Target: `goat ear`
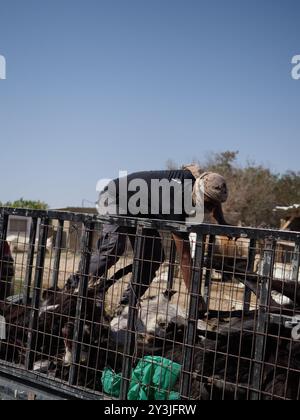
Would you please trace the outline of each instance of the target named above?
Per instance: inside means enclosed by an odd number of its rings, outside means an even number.
[[[163,294],[165,298],[169,300],[169,302],[172,298],[177,292],[178,291],[172,290],[166,290]]]

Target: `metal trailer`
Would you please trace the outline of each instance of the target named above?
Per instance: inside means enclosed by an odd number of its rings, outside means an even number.
[[[300,399],[300,294],[298,283],[300,256],[300,233],[213,225],[187,225],[152,220],[105,217],[61,212],[0,208],[0,266],[2,254],[2,244],[6,241],[9,216],[31,217],[30,237],[19,237],[18,251],[14,256],[15,271],[14,294],[0,303],[0,399],[107,399],[126,399],[134,387],[137,399],[144,393],[150,400],[159,395],[163,400],[175,395],[181,400],[202,399],[284,399]],[[116,264],[99,279],[90,277],[89,270],[92,254],[96,252],[94,235],[101,236],[102,227],[108,223],[135,230],[135,239],[131,262],[130,252],[114,256]],[[141,268],[146,262],[143,258],[143,248],[154,228],[164,237],[165,261],[142,300],[137,298],[143,280],[139,275]],[[191,290],[186,290],[179,271],[180,257],[176,253],[170,232],[190,234],[194,236]],[[285,259],[290,262],[288,279],[274,277],[278,244],[283,241],[295,244]],[[229,257],[216,242],[220,236],[244,239],[245,247],[243,259],[235,252],[236,242],[231,240],[232,251]],[[78,229],[78,251],[69,251],[62,238],[65,232],[81,224],[84,229]],[[133,292],[128,306],[120,316],[115,313],[121,294],[129,279]],[[78,271],[79,285],[74,291],[66,288],[68,278]],[[136,369],[141,365],[140,376],[146,369],[146,360],[151,373],[156,372],[156,380],[138,376]],[[49,234],[54,239],[53,248],[47,249]],[[180,374],[171,381],[176,366],[180,366]],[[168,384],[163,384],[163,378],[169,378]],[[283,260],[281,247],[281,266]]]

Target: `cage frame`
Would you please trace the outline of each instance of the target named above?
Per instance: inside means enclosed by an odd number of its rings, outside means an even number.
[[[237,238],[242,237],[250,240],[247,273],[252,274],[254,262],[253,248],[256,241],[263,240],[265,244],[262,273],[259,277],[259,306],[257,312],[257,334],[255,345],[255,357],[251,381],[250,398],[254,400],[260,399],[260,386],[264,347],[267,339],[266,330],[269,320],[280,325],[295,325],[297,318],[281,314],[268,314],[269,284],[274,266],[274,248],[279,241],[286,241],[295,243],[292,265],[292,281],[298,282],[300,263],[300,232],[281,231],[272,229],[262,229],[204,224],[199,225],[183,224],[159,220],[137,219],[124,217],[102,216],[87,214],[56,211],[33,210],[9,208],[0,208],[0,256],[2,255],[1,244],[6,240],[9,216],[29,216],[32,220],[29,243],[27,264],[23,288],[23,296],[27,305],[32,288],[34,292],[31,304],[30,330],[34,330],[38,314],[48,228],[51,221],[55,220],[59,222],[54,248],[54,270],[51,280],[51,286],[57,285],[62,235],[65,222],[75,222],[84,224],[84,233],[81,245],[82,267],[76,313],[80,315],[82,301],[81,296],[85,296],[87,285],[84,278],[88,271],[91,246],[91,232],[96,224],[111,224],[135,229],[137,240],[135,244],[133,263],[133,285],[138,285],[139,256],[141,251],[141,231],[146,228],[183,233],[196,233],[198,238],[193,263],[188,322],[183,347],[183,363],[180,390],[182,399],[188,400],[191,386],[192,364],[197,326],[198,301],[201,290],[202,273],[204,266],[204,240],[209,236],[211,244],[218,235]],[[69,378],[69,383],[63,384],[35,374],[31,372],[33,363],[32,353],[33,349],[32,336],[29,331],[26,354],[25,371],[17,368],[11,363],[0,360],[0,381],[5,384],[1,389],[6,389],[8,394],[18,387],[23,390],[20,395],[32,395],[31,389],[36,399],[43,399],[50,395],[54,398],[69,399],[102,399],[87,389],[80,389],[74,386],[80,349],[80,341],[83,325],[78,315],[74,331],[74,349],[72,353],[72,365]],[[129,307],[128,331],[126,334],[121,392],[121,398],[125,400],[128,390],[132,362],[130,356],[135,338],[132,332],[138,315],[137,300],[131,300]],[[244,311],[249,312],[251,291],[245,282]],[[34,247],[38,240],[38,250],[36,268],[33,264]],[[207,296],[210,280],[207,275],[204,280]],[[168,283],[172,285],[172,272],[170,267]],[[37,236],[38,223],[42,227]],[[175,258],[173,249],[171,258]]]

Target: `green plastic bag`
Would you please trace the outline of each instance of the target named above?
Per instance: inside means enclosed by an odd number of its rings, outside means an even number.
[[[180,365],[162,357],[154,356],[147,356],[142,359],[133,371],[128,394],[128,400],[179,400],[180,396],[179,393],[172,391],[180,375],[181,369]],[[106,394],[118,398],[120,395],[121,382],[122,378],[121,374],[117,374],[110,369],[106,369],[103,373],[102,380],[103,389]]]
[[[180,398],[178,393],[172,392],[181,371],[181,367],[180,365],[162,357],[157,357],[147,356],[141,360],[135,370],[133,371],[132,378],[128,394],[128,400],[163,400],[174,399],[178,400]]]
[[[117,374],[112,370],[108,368],[106,368],[103,372],[102,376],[102,380],[101,380],[104,392],[108,395],[112,397],[119,398],[120,394],[122,376],[121,374]]]

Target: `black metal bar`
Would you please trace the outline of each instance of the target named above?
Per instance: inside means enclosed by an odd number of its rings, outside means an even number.
[[[183,364],[180,389],[180,392],[182,399],[189,399],[191,386],[193,366],[198,319],[199,299],[201,295],[202,285],[203,257],[204,257],[204,240],[203,236],[197,236],[196,249],[194,261],[192,269],[192,274],[190,296],[189,316],[184,340],[183,351]]]
[[[64,221],[62,220],[58,220],[55,243],[54,254],[54,259],[53,270],[50,282],[50,287],[55,289],[57,287],[59,274],[60,267],[60,263],[62,247],[63,232],[64,226]]]
[[[69,385],[76,385],[77,382],[78,372],[80,362],[84,328],[84,320],[83,307],[87,299],[88,285],[88,281],[90,264],[93,242],[93,233],[95,229],[95,223],[88,223],[84,225],[84,233],[83,231],[81,250],[82,256],[80,264],[80,278],[78,295],[77,299],[76,314],[74,329],[72,352],[72,363],[69,374]]]
[[[299,278],[300,260],[300,240],[298,240],[295,244],[295,248],[292,261],[292,281],[296,283],[297,285]]]
[[[276,242],[271,239],[271,240],[266,241],[263,259],[262,276],[261,274],[260,281],[259,306],[257,317],[257,324],[255,332],[255,349],[252,376],[252,388],[253,390],[250,395],[250,400],[259,400],[261,393],[262,373],[265,347],[267,338],[267,331],[269,318],[268,313],[268,305],[270,301],[270,294],[271,292],[270,287],[272,279],[274,267]]]
[[[28,246],[27,259],[26,270],[23,288],[23,304],[26,305],[29,303],[30,299],[31,290],[30,290],[32,279],[32,275],[34,264],[34,258],[35,246],[37,230],[38,220],[35,218],[33,218],[31,224],[29,242]]]
[[[2,209],[0,217],[0,262],[3,255],[3,246],[5,239],[6,241],[8,229],[9,215],[5,214]]]
[[[249,248],[248,258],[247,269],[247,273],[253,273],[254,269],[255,260],[256,252],[256,240],[252,238],[250,241]],[[251,304],[251,298],[252,292],[250,288],[245,284],[244,301],[244,311],[247,312],[250,310]]]
[[[114,216],[102,216],[79,213],[22,209],[6,208],[1,208],[4,215],[17,215],[26,217],[30,217],[56,219],[67,221],[87,223],[88,222],[115,224],[121,226],[138,228],[136,226],[141,225],[145,228],[150,228],[160,230],[166,230],[177,231],[183,233],[190,233],[194,232],[203,235],[230,236],[237,237],[239,236],[260,239],[266,239],[271,237],[277,241],[282,240],[292,242],[300,240],[300,232],[284,231],[268,229],[249,228],[230,226],[213,225],[207,224],[195,225],[158,220],[142,219]]]
[[[168,278],[167,287],[168,291],[171,291],[173,288],[174,281],[174,277],[176,258],[176,248],[174,240],[172,238],[171,242],[170,253],[169,267],[168,272]]]
[[[205,279],[204,300],[207,306],[208,309],[209,307],[209,299],[210,295],[209,291],[211,282],[212,274],[212,263],[213,251],[216,239],[216,238],[213,234],[206,238],[208,238],[208,251],[206,259],[207,259],[205,278]]]
[[[5,214],[1,210],[0,225],[0,275],[1,277],[2,270],[2,266],[4,263],[3,256],[4,258],[4,242],[6,241],[8,230],[9,216]],[[11,285],[6,282],[4,283],[6,284],[1,285],[4,289],[5,290],[0,290],[1,298],[5,300],[10,294],[11,290]]]
[[[138,293],[140,286],[142,280],[140,276],[140,269],[142,256],[143,240],[143,226],[139,225],[136,232],[136,236],[134,250],[133,271],[131,288],[132,286],[132,293],[130,293],[129,305],[128,322],[125,338],[124,351],[124,360],[122,372],[122,380],[120,396],[121,400],[127,400],[127,397],[131,375],[132,366],[136,337],[136,326],[139,310],[137,306],[138,302]]]
[[[38,327],[39,310],[43,283],[44,265],[46,253],[46,249],[48,233],[49,223],[49,219],[41,219],[39,237],[37,258],[36,263],[35,278],[34,283],[33,296],[31,308],[27,342],[25,364],[25,370],[32,370],[34,362],[34,351],[36,344],[37,331]]]
[[[295,286],[294,301],[296,306],[296,304],[297,300],[298,302],[297,296],[299,292],[299,280],[300,260],[300,240],[297,240],[295,244],[294,255],[293,253],[292,264],[292,282],[294,282]]]

